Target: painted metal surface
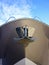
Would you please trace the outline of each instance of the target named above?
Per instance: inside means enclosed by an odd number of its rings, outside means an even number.
[[[49,26],[46,25],[36,20],[28,19],[18,19],[20,20],[15,20],[8,23],[0,27],[1,31],[0,32],[1,32],[0,45],[0,57],[5,58],[6,58],[6,62],[10,63],[8,64],[10,65],[15,64],[13,63],[17,62],[22,59],[26,57],[27,58],[28,58],[32,61],[33,61],[38,64],[44,65],[46,62],[47,64],[45,65],[48,65],[48,61],[47,63],[48,59],[48,58],[47,54],[49,53],[47,53],[49,41]],[[18,37],[17,33],[16,32],[16,28],[19,27],[25,26],[26,24],[29,28],[30,32],[29,31],[29,36],[32,36],[38,39],[33,42],[31,42],[24,40],[22,42],[20,41],[16,41],[12,38],[17,37]],[[44,57],[45,59],[47,56],[47,60],[46,61],[45,61]]]

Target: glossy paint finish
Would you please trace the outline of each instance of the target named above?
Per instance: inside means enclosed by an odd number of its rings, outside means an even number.
[[[49,26],[45,24],[38,21],[39,20],[27,19],[18,19],[20,20],[9,21],[11,22],[7,23],[0,27],[0,58],[6,58],[6,62],[10,64],[8,65],[13,65],[14,63],[19,61],[20,60],[24,58],[27,58],[36,63],[39,65],[39,64],[43,65],[47,64],[45,65],[48,65],[48,51],[49,37]],[[35,29],[34,34],[33,31],[30,33],[28,33],[37,39],[33,42],[28,42],[30,41],[27,42],[26,40],[21,42],[22,41],[17,41],[12,38],[18,37],[18,36],[16,32],[16,27],[20,27],[27,25],[29,30],[29,26],[30,27]]]

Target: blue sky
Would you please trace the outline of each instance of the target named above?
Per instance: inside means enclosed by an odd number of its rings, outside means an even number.
[[[11,17],[15,17],[17,19],[26,17],[24,18],[35,18],[42,21],[43,22],[49,25],[49,0],[0,0],[0,25],[1,25],[7,22],[8,18]]]

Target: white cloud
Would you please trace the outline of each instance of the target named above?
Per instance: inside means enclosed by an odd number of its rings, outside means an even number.
[[[22,1],[21,5],[23,2],[24,5],[23,6],[19,6],[17,2],[17,4],[14,3],[13,5],[10,5],[3,3],[0,4],[0,14],[1,12],[0,19],[0,24],[1,26],[3,22],[7,22],[6,21],[9,17],[14,16],[16,19],[21,18],[25,18],[23,17],[27,18],[25,17],[30,18],[32,17],[31,9],[30,5],[26,3],[26,2],[25,0],[25,4],[22,0],[21,3]]]
[[[4,23],[1,19],[0,22],[0,26],[4,24]]]

